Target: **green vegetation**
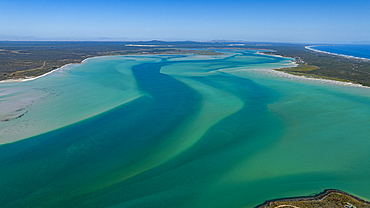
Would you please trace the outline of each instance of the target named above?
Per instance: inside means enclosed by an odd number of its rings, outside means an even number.
[[[84,59],[96,56],[119,55],[132,55],[155,54],[190,54],[190,53],[198,55],[219,55],[222,53],[214,52],[214,50],[199,50],[177,49],[184,47],[199,48],[199,47],[203,48],[211,45],[215,46],[218,44],[208,44],[192,42],[181,42],[173,43],[157,41],[131,43],[123,42],[27,42],[11,42],[5,41],[0,43],[0,80],[9,79],[15,79],[33,76],[38,76],[70,63],[81,63]],[[135,46],[129,46],[129,44],[135,44]],[[149,46],[147,45],[154,45],[155,47]],[[173,48],[174,45],[179,48]]]
[[[96,56],[115,55],[142,54],[143,52],[158,53],[164,53],[168,51],[173,51],[176,49],[168,49],[162,50],[155,48],[126,47],[124,43],[86,42],[0,42],[0,80],[23,78],[29,76],[37,76],[53,70],[66,64],[75,63],[81,63],[81,61],[87,58]]]
[[[167,42],[159,41],[137,42],[8,42],[0,42],[0,80],[22,78],[29,76],[37,76],[45,73],[69,63],[78,63],[87,58],[96,56],[115,55],[132,55],[155,54],[186,54],[209,55],[221,55],[214,49],[266,49],[276,51],[274,52],[265,52],[265,54],[272,54],[295,58],[299,65],[294,68],[277,69],[277,70],[296,75],[317,78],[329,79],[341,81],[348,81],[365,85],[370,86],[370,61],[350,58],[315,52],[307,49],[301,44],[256,43],[249,43],[237,44],[233,42]]]
[[[304,64],[298,64],[297,67],[286,68],[282,68],[276,69],[274,70],[280,71],[294,75],[299,76],[303,76],[309,78],[327,79],[336,81],[349,82],[351,82],[348,80],[331,77],[324,76],[308,73],[308,72],[319,69],[318,67]]]
[[[295,72],[305,72],[313,70],[318,69],[318,67],[304,64],[299,64],[295,67],[289,68],[280,68],[279,71]]]
[[[313,197],[294,198],[270,201],[268,201],[264,204],[257,208],[276,208],[280,207],[307,208],[319,208],[323,207],[338,208],[342,208],[346,207],[351,208],[370,208],[370,203],[349,194],[336,190],[326,190],[325,192],[320,194]]]
[[[304,45],[273,45],[268,48],[272,49],[276,51],[274,54],[289,57],[298,57],[308,66],[314,66],[318,68],[310,70],[294,70],[294,68],[290,70],[285,70],[285,72],[297,75],[301,75],[309,77],[321,78],[337,80],[342,81],[348,81],[360,84],[367,86],[370,86],[370,61],[358,59],[344,57],[321,53],[312,51],[305,48],[304,49]]]
[[[212,50],[181,50],[182,53],[187,54],[203,55],[222,55],[223,53],[216,52]]]

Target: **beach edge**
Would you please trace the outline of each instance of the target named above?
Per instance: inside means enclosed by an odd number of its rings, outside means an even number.
[[[315,196],[302,196],[294,197],[280,198],[269,200],[267,200],[263,203],[259,205],[255,206],[255,208],[269,208],[273,202],[293,202],[312,201],[319,201],[331,194],[333,193],[337,193],[345,195],[354,199],[362,203],[368,204],[370,207],[370,202],[346,192],[336,189],[325,189],[324,191],[314,195]],[[288,205],[288,206],[293,207],[295,206],[292,206]]]

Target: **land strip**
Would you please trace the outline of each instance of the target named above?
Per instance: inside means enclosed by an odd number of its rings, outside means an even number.
[[[366,86],[370,86],[370,60],[351,58],[340,56],[324,53],[316,52],[305,48],[305,45],[292,45],[277,45],[269,47],[276,52],[270,52],[265,54],[281,55],[286,57],[290,57],[294,58],[298,66],[294,68],[289,68],[277,69],[290,74],[308,77],[313,78],[317,78],[330,79],[340,81],[347,81],[359,84]]]
[[[25,78],[28,77],[34,77],[42,75],[67,64],[80,63],[87,58],[99,56],[118,55],[134,55],[157,54],[189,54],[191,53],[201,55],[216,55],[221,53],[219,53],[207,50],[187,50],[175,48],[167,42],[155,41],[146,42],[146,44],[151,44],[155,46],[146,45],[140,42],[133,46],[125,42],[41,42],[24,41],[24,42],[0,41],[0,80]],[[176,47],[182,47],[184,44],[177,44]],[[192,46],[192,44],[185,44],[187,46]]]
[[[300,44],[233,42],[222,41],[218,42],[190,42],[192,41],[178,42],[148,41],[144,42],[47,42],[34,42],[30,41],[21,42],[4,41],[0,43],[0,80],[34,77],[44,74],[67,64],[74,63],[80,63],[84,59],[97,56],[116,55],[170,54],[184,54],[215,55],[222,54],[216,49],[266,49],[272,51],[263,53],[270,55],[279,55],[294,58],[298,67],[277,69],[286,73],[313,78],[319,78],[350,82],[360,84],[366,86],[370,86],[370,61],[361,59],[350,58],[329,54],[312,51],[305,48],[308,45]]]
[[[300,197],[281,199],[267,201],[263,204],[256,207],[257,208],[274,208],[285,207],[304,208],[308,208],[306,207],[313,208],[325,207],[336,208],[345,208],[343,207],[352,208],[370,208],[370,202],[366,201],[362,199],[347,193],[339,190],[332,190],[328,189],[323,192],[318,194],[314,196],[306,197]]]

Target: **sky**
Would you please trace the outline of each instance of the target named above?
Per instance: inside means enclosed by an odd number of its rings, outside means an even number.
[[[30,37],[36,37],[42,40],[169,40],[187,40],[200,41],[223,40],[237,40],[259,42],[321,43],[348,43],[366,41],[370,41],[370,0],[362,0],[256,0],[252,1],[246,0],[202,0],[123,0],[119,1],[109,0],[72,0],[54,1],[34,0],[30,1],[10,0],[0,0],[0,39],[26,39]]]

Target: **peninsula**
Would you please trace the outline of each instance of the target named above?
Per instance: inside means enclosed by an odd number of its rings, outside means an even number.
[[[293,208],[301,208],[306,207],[313,208],[317,207],[344,208],[342,207],[349,208],[370,208],[370,202],[369,202],[357,197],[342,191],[329,189],[323,192],[318,194],[314,196],[304,197],[298,197],[282,199],[267,201],[261,205],[255,208],[278,208],[282,207]]]

